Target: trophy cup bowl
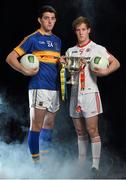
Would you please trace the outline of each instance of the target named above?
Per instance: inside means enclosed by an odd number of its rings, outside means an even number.
[[[80,71],[82,58],[80,57],[66,57],[66,69],[67,67],[69,74],[70,72],[71,77],[69,81],[68,80],[67,84],[72,84],[72,85],[76,84],[75,79],[74,77],[75,73]]]

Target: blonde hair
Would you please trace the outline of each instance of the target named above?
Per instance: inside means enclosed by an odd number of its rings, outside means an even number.
[[[77,26],[83,23],[86,24],[86,25],[88,29],[91,28],[90,22],[89,22],[88,18],[81,16],[80,16],[74,20],[72,24],[73,30],[75,31]]]

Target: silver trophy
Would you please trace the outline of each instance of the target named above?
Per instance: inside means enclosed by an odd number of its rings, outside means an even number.
[[[82,63],[83,64],[85,64],[85,62],[84,58],[80,57],[66,57],[66,67],[68,70],[71,76],[70,80],[66,83],[68,84],[72,84],[72,85],[76,84],[75,78],[74,75],[78,72],[80,71]]]

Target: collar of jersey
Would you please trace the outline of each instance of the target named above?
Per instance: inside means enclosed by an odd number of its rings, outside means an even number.
[[[90,38],[89,41],[81,46],[78,44],[76,45],[80,48],[87,46],[91,41]]]
[[[40,29],[38,29],[38,33],[39,32],[43,35],[51,36],[53,34],[48,34]]]

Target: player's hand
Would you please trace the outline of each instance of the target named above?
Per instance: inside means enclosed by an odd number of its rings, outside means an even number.
[[[59,60],[59,61],[61,64],[64,63],[66,64],[66,57],[65,56],[61,56]]]
[[[35,68],[29,69],[25,68],[21,65],[22,66],[21,69],[21,73],[26,76],[33,76],[38,73],[39,69],[40,68]]]
[[[85,67],[86,65],[86,60],[83,58],[81,58],[80,61],[80,66]]]
[[[91,70],[95,75],[100,77],[105,76],[106,76],[110,73],[109,72],[108,68],[103,69],[101,68],[94,68],[94,70]]]

